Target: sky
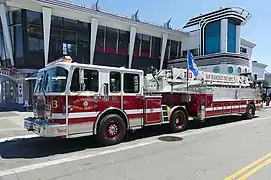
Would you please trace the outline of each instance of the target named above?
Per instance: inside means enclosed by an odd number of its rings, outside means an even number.
[[[268,65],[267,70],[271,72],[271,19],[271,0],[198,0],[191,1],[177,0],[108,0],[99,0],[99,4],[101,8],[111,12],[118,13],[125,15],[130,16],[139,10],[139,14],[138,15],[140,20],[150,21],[159,24],[163,24],[171,18],[171,28],[182,28],[187,21],[191,18],[198,15],[217,10],[221,7],[225,7],[238,6],[247,9],[252,15],[251,19],[247,23],[247,24],[241,27],[241,37],[256,44],[256,46],[253,51],[252,59]],[[73,0],[88,5],[96,3],[96,0]]]

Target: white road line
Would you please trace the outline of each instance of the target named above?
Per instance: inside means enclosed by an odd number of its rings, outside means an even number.
[[[100,152],[98,152],[86,155],[79,155],[73,156],[66,158],[51,161],[35,164],[31,165],[7,170],[3,171],[0,171],[0,177],[10,175],[15,173],[19,173],[27,171],[33,170],[50,166],[73,161],[80,160],[93,157],[107,154],[117,152],[134,148],[148,145],[154,143],[152,142],[144,142],[146,143],[142,143],[128,146],[122,147],[117,148],[104,151]]]
[[[16,136],[12,137],[2,138],[0,139],[0,143],[7,142],[5,141],[10,141],[18,139],[27,139],[31,138],[40,137],[38,135],[34,134],[30,134],[30,135]]]

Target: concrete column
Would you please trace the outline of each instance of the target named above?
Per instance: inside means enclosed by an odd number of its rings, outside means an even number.
[[[252,59],[250,56],[249,63],[249,67],[248,72],[251,73],[252,73],[253,64]]]
[[[8,25],[7,17],[6,12],[6,8],[7,8],[5,4],[4,3],[0,3],[0,16],[3,29],[4,40],[6,47],[6,54],[11,61],[11,65],[14,66],[14,60],[12,46],[11,37]]]
[[[52,12],[51,8],[46,7],[42,7],[43,17],[43,24],[44,40],[44,54],[45,62],[44,62],[46,66],[48,64],[49,54],[50,37],[51,23],[51,18]]]
[[[162,69],[165,55],[167,43],[168,38],[168,34],[163,34],[162,41],[161,53],[160,66],[160,71]]]
[[[132,65],[133,55],[134,51],[134,47],[136,34],[136,27],[133,27],[133,25],[130,29],[130,34],[129,49],[129,61],[128,68],[130,69]]]
[[[228,42],[227,44],[228,39],[227,41],[228,37],[228,19],[222,19],[221,22],[221,26],[220,33],[221,31],[220,38],[220,52],[224,53],[227,52],[227,48]]]
[[[240,53],[240,43],[241,45],[240,39],[241,41],[240,36],[240,28],[241,30],[240,25],[237,25],[236,28],[236,53]]]
[[[1,34],[0,36],[0,55],[2,59],[6,59],[5,50],[5,46],[4,48],[5,45],[4,38]]]
[[[90,45],[90,64],[93,64],[95,50],[96,42],[97,33],[98,25],[98,19],[94,18],[91,18],[91,38],[90,42],[91,40]]]

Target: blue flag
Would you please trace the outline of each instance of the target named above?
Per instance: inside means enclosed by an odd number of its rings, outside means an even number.
[[[188,69],[192,71],[195,77],[197,77],[199,74],[197,66],[195,63],[193,55],[190,51],[188,51],[187,58],[187,65]]]

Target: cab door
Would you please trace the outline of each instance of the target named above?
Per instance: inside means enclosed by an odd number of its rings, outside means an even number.
[[[143,110],[144,106],[143,85],[143,73],[127,72],[123,71],[122,96],[122,108],[125,112],[127,114],[130,125],[130,127],[135,127],[144,125],[143,124]]]
[[[121,73],[116,71],[111,71],[109,74],[109,96],[108,107],[114,107],[120,109],[121,109],[121,77]]]

